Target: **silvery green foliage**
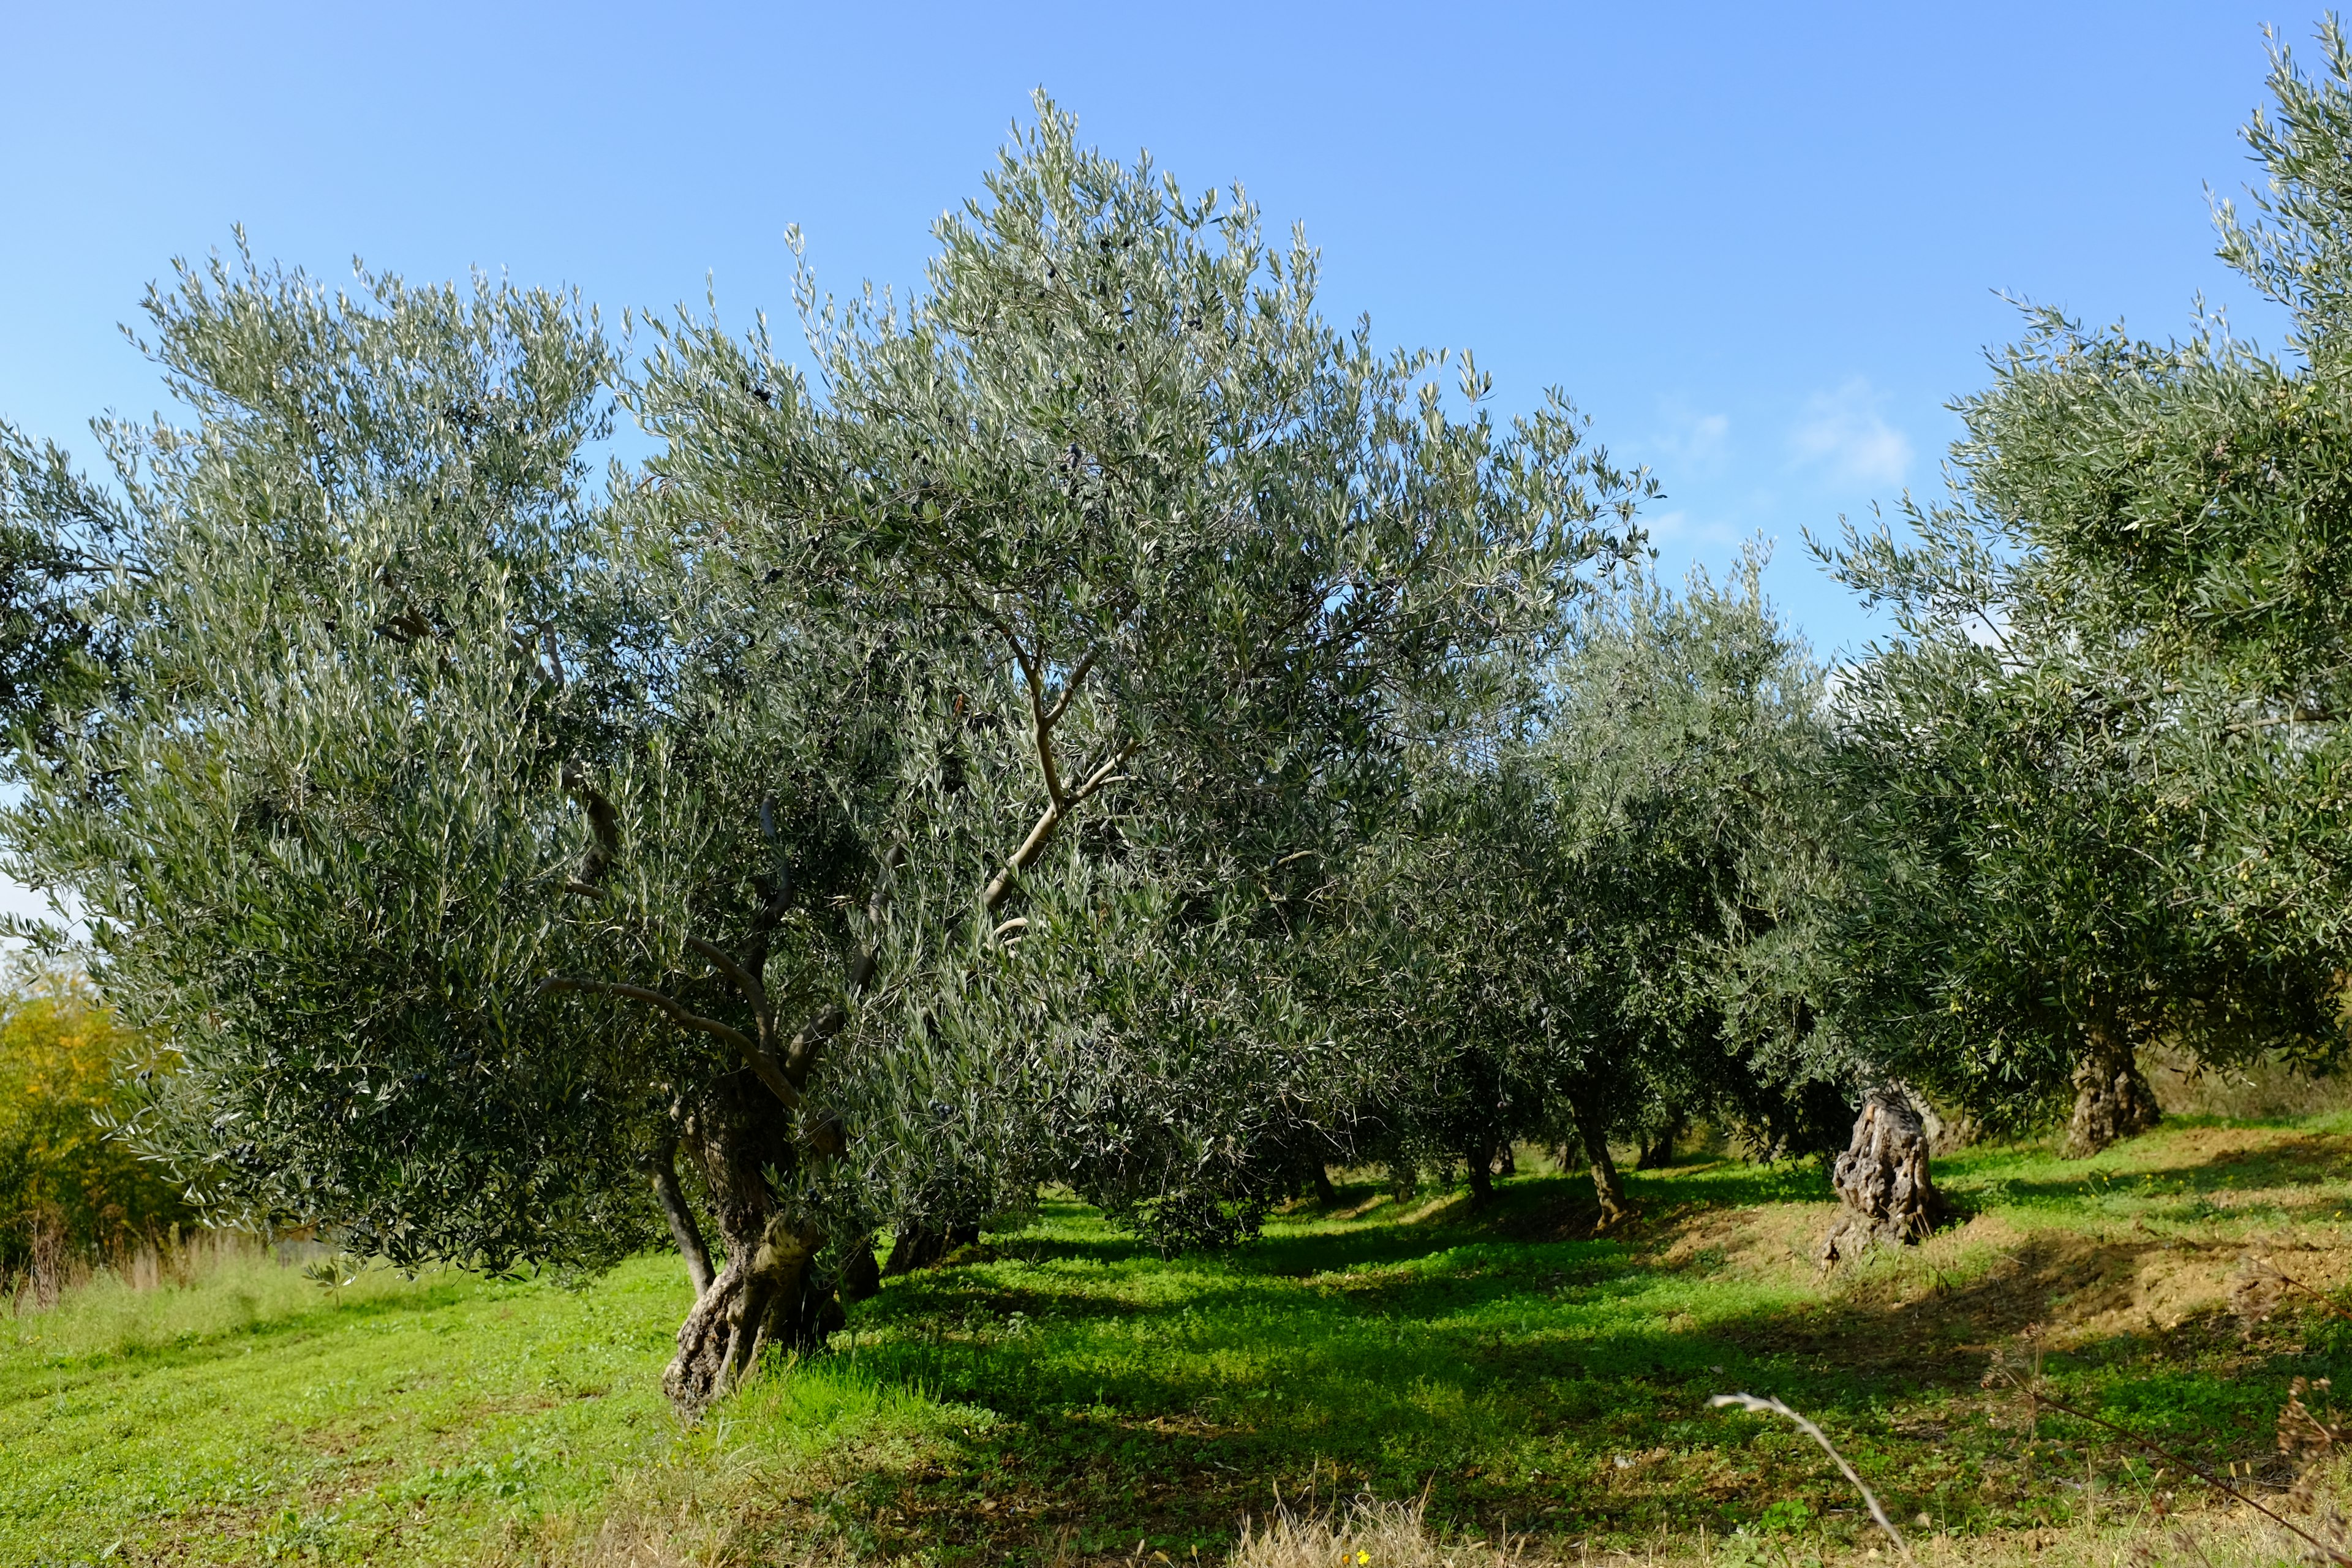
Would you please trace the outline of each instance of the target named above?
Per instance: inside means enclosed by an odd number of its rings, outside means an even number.
[[[1791,1124],[1811,1084],[1841,1105],[1852,1063],[1821,1020],[1818,905],[1835,878],[1834,831],[1818,793],[1820,674],[1763,600],[1754,558],[1730,584],[1697,579],[1678,597],[1637,576],[1585,607],[1538,702],[1474,742],[1434,754],[1414,805],[1358,897],[1389,915],[1355,994],[1377,1009],[1358,1026],[1392,1047],[1375,1145],[1403,1170],[1478,1169],[1517,1141],[1548,1141],[1584,1150],[1706,1120],[1744,1126],[1761,1145],[1804,1144],[1818,1129]]]
[[[28,726],[40,742],[55,742],[53,711],[82,703],[103,679],[112,649],[103,629],[92,626],[77,609],[91,580],[105,570],[106,551],[124,522],[117,501],[76,473],[67,454],[53,444],[36,445],[19,431],[0,421],[0,723]]]
[[[1317,897],[1401,799],[1403,754],[1489,701],[1496,675],[1554,638],[1586,561],[1619,551],[1643,479],[1612,468],[1558,398],[1514,424],[1448,414],[1432,356],[1387,353],[1328,328],[1314,310],[1315,253],[1266,243],[1246,202],[1188,197],[1171,181],[1081,149],[1069,119],[1042,102],[1039,120],[989,179],[987,197],[943,219],[927,287],[908,301],[824,299],[803,273],[800,301],[814,370],[803,375],[759,329],[742,340],[693,320],[667,326],[632,404],[667,446],[635,529],[692,586],[699,637],[719,646],[877,639],[920,668],[920,695],[892,718],[903,769],[863,841],[901,847],[874,990],[832,1055],[824,1094],[853,1127],[852,1187],[878,1211],[974,1217],[1055,1179],[1190,1236],[1245,1226],[1285,1138],[1319,1135],[1346,1052],[1287,979],[1333,916]],[[1465,359],[1461,382],[1475,401],[1486,387]]]
[[[638,681],[612,601],[593,587],[599,521],[583,497],[583,449],[606,428],[599,397],[611,353],[568,300],[495,285],[422,289],[364,274],[343,294],[240,260],[188,269],[148,300],[152,356],[192,423],[99,426],[119,500],[80,485],[36,489],[12,451],[11,522],[110,556],[110,572],[80,611],[114,646],[110,682],[48,715],[63,732],[18,753],[25,797],[5,821],[14,874],[73,896],[88,921],[95,976],[128,1021],[160,1044],[136,1137],[219,1214],[327,1220],[397,1259],[476,1256],[489,1266],[609,1254],[643,1233],[638,1204],[619,1199],[644,1097],[643,1031],[555,1038],[530,986],[550,966],[601,961],[556,914],[583,836],[557,778],[566,757],[654,745],[630,729]],[[635,787],[671,787],[650,763]],[[78,528],[103,505],[107,529]]]
[[[1558,667],[1539,759],[1561,812],[1592,942],[1580,1012],[1621,1077],[1607,1100],[1612,1134],[1639,1139],[1677,1121],[1706,1120],[1739,1130],[1759,1152],[1809,1151],[1846,1134],[1856,1056],[1822,1005],[1836,983],[1832,955],[1822,947],[1822,910],[1842,895],[1842,826],[1822,784],[1823,673],[1762,592],[1762,556],[1753,549],[1723,584],[1696,574],[1678,596],[1644,583],[1596,609]]]
[[[1175,1243],[1234,1236],[1360,1092],[1360,1051],[1303,1000],[1297,959],[1345,948],[1349,929],[1325,892],[1402,797],[1402,758],[1491,700],[1497,677],[1555,640],[1585,562],[1622,550],[1643,479],[1612,469],[1561,401],[1501,426],[1465,359],[1466,416],[1449,413],[1432,356],[1381,353],[1314,313],[1312,252],[1267,247],[1254,216],[1083,151],[1049,105],[971,207],[943,222],[929,286],[906,307],[803,297],[814,374],[695,320],[666,326],[634,379],[566,300],[498,286],[428,290],[363,276],[348,297],[248,264],[188,271],[150,303],[156,356],[192,424],[103,429],[122,500],[103,531],[76,521],[101,494],[9,447],[8,521],[111,552],[81,623],[116,641],[110,687],[52,705],[59,739],[25,738],[26,802],[5,819],[14,868],[89,910],[100,983],[163,1047],[136,1135],[221,1210],[322,1221],[400,1260],[594,1261],[646,1235],[644,1172],[679,1137],[736,1268],[712,1296],[738,1350],[803,1309],[794,1281],[743,1282],[762,1237],[854,1241],[882,1223],[966,1221],[1030,1202],[1040,1181],[1068,1182]],[[582,454],[604,433],[611,384],[664,447],[592,499]],[[715,1362],[699,1316],[679,1365],[699,1379]]]
[[[2246,135],[2268,179],[2253,226],[2220,206],[2221,254],[2293,313],[2301,363],[2260,353],[2209,318],[2186,341],[2147,342],[2033,309],[2025,340],[1995,358],[1993,386],[1959,403],[1968,433],[1952,451],[1958,491],[1946,505],[1904,508],[1908,534],[1852,531],[1830,559],[1859,593],[1893,609],[1896,634],[1848,672],[1840,690],[1864,887],[1853,928],[1857,1019],[1981,1112],[2032,1121],[2062,1094],[2087,1031],[2179,1043],[2214,1063],[2275,1047],[2314,1066],[2332,1062],[2343,1045],[2336,1000],[2346,945],[2345,704],[2352,692],[2352,561],[2345,528],[2352,457],[2343,317],[2352,277],[2352,211],[2342,184],[2352,146],[2352,56],[2333,22],[2321,31],[2325,75],[2307,79],[2282,48],[2271,74],[2278,118],[2257,117]]]

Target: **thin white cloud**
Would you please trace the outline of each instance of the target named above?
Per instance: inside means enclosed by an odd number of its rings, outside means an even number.
[[[1790,434],[1790,447],[1799,463],[1819,466],[1839,479],[1865,483],[1894,485],[1903,482],[1914,452],[1908,437],[1886,422],[1877,410],[1881,398],[1865,378],[1854,377],[1832,393],[1817,394],[1807,401],[1802,416]]]
[[[1719,462],[1727,451],[1729,420],[1724,414],[1698,414],[1678,403],[1669,403],[1664,409],[1667,428],[1654,438],[1653,444],[1663,456],[1677,463],[1694,468],[1709,468]]]
[[[1643,519],[1643,524],[1654,542],[1696,546],[1710,546],[1734,542],[1740,537],[1729,524],[1716,521],[1694,520],[1686,510],[1678,509]]]

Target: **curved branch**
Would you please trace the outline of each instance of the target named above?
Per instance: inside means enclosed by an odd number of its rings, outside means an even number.
[[[1053,726],[1066,703],[1068,689],[1048,714],[1042,672],[1037,661],[1021,641],[1010,624],[959,584],[956,590],[973,612],[988,621],[1006,642],[1024,679],[1032,711],[1033,737],[1049,799],[1058,807],[1065,801],[1055,754],[1050,738]]]
[[[739,990],[754,1010],[763,1039],[772,1032],[772,1019],[764,986],[747,968],[720,947],[701,938],[689,935],[684,938],[685,945],[709,960]]]
[[[1072,805],[1081,802],[1109,784],[1129,781],[1129,776],[1117,772],[1134,753],[1140,742],[1130,741],[1119,749],[1083,782],[1072,796]]]
[[[1116,772],[1136,751],[1139,742],[1130,741],[1097,767],[1073,793],[1051,802],[1023,842],[984,889],[982,898],[982,911],[992,915],[1002,907],[1020,874],[1034,863],[1066,816],[1077,805],[1107,785],[1127,777]]]
[[[567,992],[603,994],[640,1001],[657,1008],[683,1027],[705,1033],[742,1048],[749,1048],[753,1043],[738,1030],[721,1022],[696,1015],[677,1000],[658,991],[629,984],[566,976],[554,976],[541,980],[534,989],[533,995]]]
[[[608,995],[643,1002],[658,1009],[681,1027],[706,1034],[735,1047],[754,1072],[790,1108],[798,1109],[802,1098],[790,1079],[779,1069],[771,1054],[751,1038],[722,1022],[694,1014],[682,1004],[662,993],[629,984],[557,975],[541,980],[534,989],[533,995],[567,992]]]
[[[798,1073],[803,1082],[821,1048],[847,1024],[848,1015],[843,1007],[833,1005],[807,1023],[796,1033],[786,1049],[786,1074]]]
[[[1097,659],[1099,650],[1098,647],[1088,650],[1065,679],[1060,696],[1044,717],[1044,722],[1049,727],[1058,721],[1068,710],[1079,689]]]

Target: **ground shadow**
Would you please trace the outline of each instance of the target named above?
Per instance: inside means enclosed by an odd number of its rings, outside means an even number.
[[[1578,1178],[1520,1181],[1482,1215],[1445,1206],[1424,1226],[1335,1226],[1282,1235],[1234,1258],[1192,1265],[1181,1289],[1119,1295],[1076,1260],[1134,1261],[1137,1253],[1063,1248],[1034,1254],[1038,1265],[955,1270],[898,1283],[855,1321],[875,1338],[856,1352],[864,1373],[991,1413],[929,1470],[845,1481],[838,1504],[886,1551],[931,1547],[991,1562],[1110,1546],[1222,1550],[1240,1513],[1265,1511],[1274,1485],[1426,1494],[1438,1518],[1590,1539],[1737,1526],[1771,1500],[1796,1498],[1830,1521],[1853,1501],[1802,1436],[1753,1418],[1709,1413],[1707,1396],[1737,1389],[1780,1395],[1823,1422],[1898,1505],[1951,1521],[2027,1522],[2078,1505],[2085,1466],[2112,1465],[2115,1486],[2138,1485],[2116,1445],[1980,1385],[1997,1352],[2021,1352],[2029,1325],[2095,1321],[2128,1297],[2151,1253],[2181,1254],[2180,1238],[2035,1232],[1968,1272],[1864,1270],[1825,1295],[1738,1276],[1718,1251],[1676,1252],[1668,1239],[1693,1212],[1819,1202],[1819,1168],[1695,1169],[1634,1182],[1646,1216],[1612,1236],[1578,1238]],[[2262,1456],[2291,1379],[2352,1376],[2352,1339],[2339,1321],[2288,1318],[2247,1330],[2210,1309],[2168,1327],[2078,1336],[2042,1357],[2054,1385],[2148,1438],[2216,1462]],[[2271,1186],[2321,1167],[2310,1150],[2167,1161],[2148,1175],[2185,1193]],[[2100,1172],[2011,1184],[2049,1202],[2095,1192]],[[1813,1211],[1780,1209],[1800,1228]]]

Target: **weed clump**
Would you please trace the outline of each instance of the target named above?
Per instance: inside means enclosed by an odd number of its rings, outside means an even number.
[[[1525,1563],[1524,1546],[1507,1540],[1443,1542],[1427,1528],[1424,1500],[1404,1504],[1360,1497],[1337,1511],[1299,1511],[1279,1507],[1261,1528],[1244,1519],[1239,1542],[1229,1561],[1230,1568],[1333,1568],[1336,1563],[1361,1568],[1495,1568]]]

